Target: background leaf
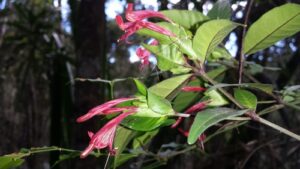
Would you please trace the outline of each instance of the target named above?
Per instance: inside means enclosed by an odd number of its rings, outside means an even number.
[[[212,19],[230,19],[231,17],[232,11],[230,2],[227,0],[218,0],[213,6],[213,8],[208,12],[207,16]]]
[[[197,55],[199,60],[203,62],[204,62],[205,58],[213,52],[213,51],[223,40],[238,24],[230,21],[222,19],[223,20],[213,20],[206,22],[199,27],[193,39],[193,48]]]
[[[188,144],[194,144],[197,140],[200,135],[208,128],[220,122],[221,121],[228,119],[227,118],[239,116],[247,112],[249,110],[242,110],[238,111],[233,109],[227,108],[210,108],[212,109],[207,109],[202,111],[198,113],[197,114],[193,123],[190,130],[188,138]]]
[[[237,88],[235,88],[234,91],[234,96],[237,101],[243,106],[247,108],[254,109],[256,109],[257,103],[257,98],[254,94],[249,91]]]
[[[166,16],[172,20],[174,22],[188,29],[189,29],[194,25],[198,23],[203,22],[209,19],[208,18],[208,17],[199,12],[195,11],[187,10],[166,10],[164,11],[159,11],[161,12]],[[184,18],[189,18],[187,19],[182,19]]]
[[[268,47],[272,45],[276,42],[280,40],[290,36],[300,31],[300,5],[296,4],[289,3],[278,7],[277,7],[269,11],[262,16],[255,22],[251,25],[245,37],[245,41],[244,54],[251,54]]]

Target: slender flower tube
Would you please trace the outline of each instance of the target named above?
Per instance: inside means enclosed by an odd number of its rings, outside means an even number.
[[[87,148],[82,152],[80,156],[81,158],[85,158],[93,149],[102,149],[108,147],[111,154],[114,154],[115,152],[114,148],[113,147],[113,143],[117,127],[121,122],[123,119],[132,114],[136,112],[134,111],[129,112],[123,113],[118,116],[107,123],[95,134],[89,131],[88,134],[90,138],[91,139]]]
[[[120,103],[132,100],[134,100],[137,98],[120,98],[118,99],[112,100],[107,102],[92,109],[89,112],[84,115],[83,115],[78,118],[77,117],[77,122],[80,123],[88,120],[93,117],[97,115],[101,115],[110,114],[108,113],[112,110],[110,108]],[[119,111],[114,111],[117,112]],[[113,110],[115,110],[114,108]]]
[[[172,21],[166,17],[161,13],[153,11],[146,10],[140,11],[133,11],[133,4],[129,3],[126,10],[125,14],[125,18],[130,22],[124,22],[121,16],[117,15],[115,19],[117,24],[119,28],[126,32],[125,33],[125,34],[120,37],[118,41],[127,40],[127,38],[133,34],[140,29],[145,28],[147,28],[156,32],[169,36],[175,36],[175,34],[174,34],[168,30],[153,23],[143,20],[148,18],[155,17],[160,18],[170,22]]]
[[[194,105],[186,110],[185,113],[189,114],[193,113],[197,111],[199,111],[205,108],[208,103],[210,102],[206,101],[203,101],[205,102],[200,102]],[[171,128],[175,128],[182,122],[183,118],[184,117],[179,117],[176,121],[171,127]]]
[[[206,88],[194,86],[184,86],[186,87],[182,87],[181,90],[187,92],[202,92],[206,90]]]
[[[136,55],[140,58],[142,63],[141,68],[142,68],[147,65],[149,64],[149,57],[151,53],[148,50],[141,47],[139,47],[136,51]],[[156,40],[155,40],[151,42],[150,45],[154,45],[154,46],[158,45],[158,41]]]

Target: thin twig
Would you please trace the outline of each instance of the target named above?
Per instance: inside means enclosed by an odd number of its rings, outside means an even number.
[[[241,47],[239,61],[239,78],[238,82],[239,84],[242,83],[243,66],[244,60],[244,55],[243,51],[244,47],[244,39],[246,32],[249,16],[254,0],[250,0],[250,2],[248,1],[246,8],[246,13],[244,21],[244,25],[246,26],[243,27],[241,41]]]

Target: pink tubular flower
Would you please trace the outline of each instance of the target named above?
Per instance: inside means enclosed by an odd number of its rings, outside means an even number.
[[[86,114],[81,116],[78,119],[77,117],[77,122],[80,123],[88,120],[93,117],[97,115],[101,115],[110,114],[113,109],[114,111],[114,112],[118,112],[123,111],[127,108],[119,108],[118,111],[115,111],[118,108],[111,108],[114,106],[120,103],[132,100],[134,100],[137,98],[120,98],[118,99],[112,100],[107,102],[92,109],[87,113]]]
[[[125,17],[129,22],[124,22],[121,16],[119,15],[116,16],[116,22],[120,28],[121,29],[125,31],[125,34],[121,36],[121,37],[118,41],[126,40],[126,39],[140,29],[145,28],[147,28],[156,32],[170,36],[175,36],[173,33],[153,23],[143,20],[148,18],[155,17],[163,19],[167,21],[172,22],[171,20],[166,17],[161,13],[153,11],[146,10],[140,11],[133,11],[133,4],[129,3],[126,10]]]
[[[206,101],[203,101],[205,102],[200,102],[194,105],[186,110],[185,113],[189,114],[193,113],[197,111],[199,111],[205,108],[208,103],[210,102]],[[171,128],[175,128],[180,124],[183,119],[183,117],[179,117],[176,121],[171,127]]]
[[[194,86],[184,86],[186,87],[182,87],[181,90],[187,92],[201,92],[206,90],[206,88]]]
[[[102,149],[108,147],[111,154],[114,154],[115,152],[113,145],[114,138],[116,131],[117,127],[122,120],[131,114],[135,113],[135,111],[130,111],[132,112],[123,113],[118,116],[110,121],[95,134],[91,133],[93,132],[88,132],[88,134],[90,138],[91,139],[87,148],[82,152],[80,156],[81,158],[85,158],[94,148],[98,149]]]
[[[136,54],[141,60],[142,64],[142,68],[147,65],[149,64],[149,57],[151,53],[148,50],[141,47],[140,47],[136,50]],[[150,45],[158,45],[158,41],[156,40],[155,40],[151,42]]]

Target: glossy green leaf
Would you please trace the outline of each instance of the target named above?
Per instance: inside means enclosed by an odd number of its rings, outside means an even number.
[[[156,46],[143,44],[143,46],[153,54],[155,55],[157,60],[157,64],[158,68],[162,71],[170,71],[175,74],[179,74],[186,73],[190,71],[190,69],[183,66],[185,64],[185,60],[182,53],[175,44],[165,45],[158,45]]]
[[[127,160],[130,159],[129,157],[125,156],[121,157],[121,155],[124,150],[128,144],[134,137],[137,133],[136,131],[130,130],[125,128],[121,126],[118,126],[115,137],[114,142],[114,148],[118,149],[117,150],[116,153],[114,157],[114,168],[118,167],[120,165]],[[130,156],[132,158],[136,156]]]
[[[255,22],[251,25],[245,37],[244,48],[243,52],[246,54],[251,54],[268,47],[272,45],[276,42],[280,40],[288,37],[300,31],[300,5],[298,4],[287,3],[287,4],[275,8],[269,11],[262,16]]]
[[[213,20],[206,22],[203,24],[198,28],[193,40],[193,48],[197,55],[199,60],[203,62],[207,56],[211,54],[214,50],[223,40],[232,30],[238,26],[238,24],[230,21],[228,20],[221,19],[219,20]]]
[[[172,93],[176,92],[176,91],[180,90],[181,86],[193,75],[191,74],[186,74],[184,75],[176,76],[165,80],[154,85],[148,89],[150,91],[155,94],[164,98],[167,98],[168,100],[172,100],[174,97]]]
[[[136,148],[142,147],[150,142],[152,138],[158,134],[159,130],[155,130],[147,132],[140,136],[135,138],[133,141],[133,146],[132,144],[133,149],[138,149]]]
[[[168,121],[167,117],[148,117],[132,116],[128,116],[122,121],[122,125],[123,125],[131,129],[138,131],[150,131],[155,129],[159,127],[164,125]]]
[[[187,29],[189,29],[196,24],[208,20],[208,17],[199,12],[195,11],[187,10],[164,10],[166,11],[161,11],[163,14],[169,18],[174,22],[186,28]],[[182,19],[184,18],[189,18],[187,19]]]
[[[218,0],[213,6],[213,8],[208,12],[207,16],[212,19],[230,19],[231,17],[232,11],[230,2],[227,0]]]
[[[257,103],[257,98],[254,94],[249,91],[237,88],[235,88],[234,91],[234,96],[237,101],[243,106],[246,108],[252,109],[256,109]]]
[[[136,86],[139,93],[145,96],[147,95],[147,87],[139,80],[135,78],[133,79],[134,81]]]
[[[150,91],[148,91],[147,95],[147,99],[148,107],[155,112],[159,114],[165,115],[169,115],[174,114],[174,110],[173,110],[170,102],[166,99]]]
[[[0,159],[0,169],[10,169],[18,167],[23,164],[24,160],[20,158],[17,158],[9,156],[1,156]]]
[[[206,97],[203,99],[207,99],[212,101],[207,105],[212,106],[222,106],[228,104],[228,101],[221,95],[219,91],[215,90],[210,90],[208,92],[207,90],[204,94]]]
[[[194,144],[197,140],[200,135],[208,128],[220,122],[229,118],[238,116],[242,115],[248,111],[249,110],[242,110],[238,111],[233,109],[227,108],[213,108],[209,109],[206,109],[198,113],[197,114],[193,123],[190,130],[188,138],[188,144]]]
[[[162,45],[168,45],[175,44],[181,52],[185,54],[191,59],[195,59],[198,57],[197,56],[194,50],[193,51],[191,36],[192,36],[191,32],[180,26],[165,22],[161,22],[156,24],[159,25],[172,32],[177,36],[173,37],[169,36],[147,29],[142,29],[138,31],[138,34],[143,35],[145,35],[153,38],[157,40]]]

